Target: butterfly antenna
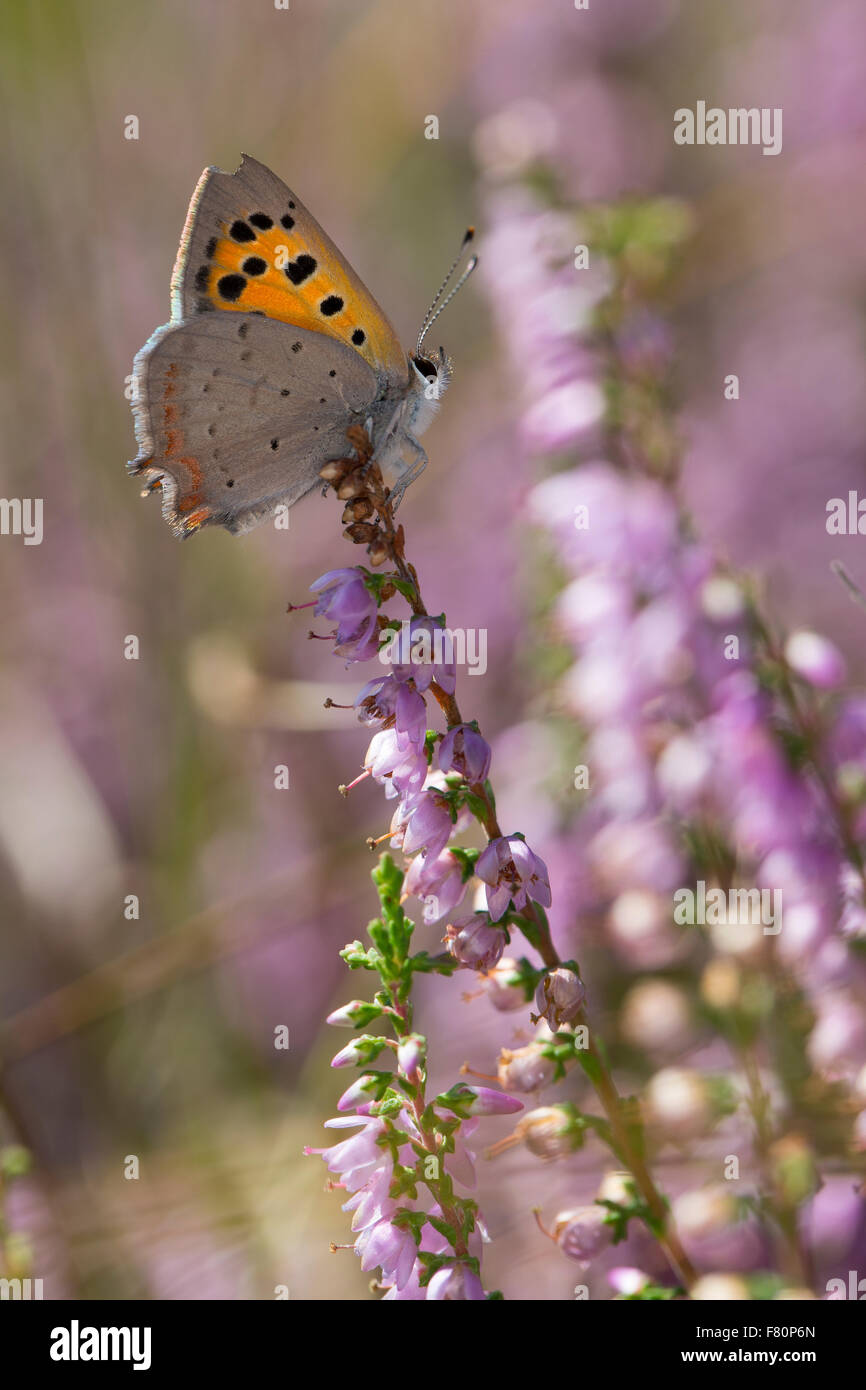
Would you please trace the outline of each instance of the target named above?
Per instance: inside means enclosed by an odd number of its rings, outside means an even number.
[[[467,265],[456,284],[441,303],[429,317],[422,329],[416,349],[416,355],[419,351],[422,343],[432,325],[463,286],[478,264],[478,256],[473,256]]]
[[[459,251],[436,293],[423,321],[416,346],[416,353],[420,351],[423,340],[435,316],[434,311],[460,262],[466,247],[473,240],[475,228],[470,226],[463,237]],[[472,270],[477,262],[477,257],[471,264]],[[462,284],[466,277],[465,273],[460,282]]]

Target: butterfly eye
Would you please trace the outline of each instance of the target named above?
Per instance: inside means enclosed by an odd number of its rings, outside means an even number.
[[[437,378],[437,369],[431,360],[422,356],[414,356],[412,360],[417,370],[423,375],[430,380]]]

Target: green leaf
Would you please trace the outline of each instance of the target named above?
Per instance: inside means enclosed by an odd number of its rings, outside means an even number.
[[[455,1248],[458,1238],[458,1233],[455,1227],[442,1219],[428,1214],[428,1223],[440,1234],[447,1239],[451,1246]]]
[[[391,575],[390,578],[394,586],[403,597],[411,604],[419,598],[417,590],[414,584],[398,575]]]
[[[366,949],[360,941],[356,941],[349,944],[338,953],[346,962],[350,969],[365,969],[380,972],[383,962],[379,951]]]
[[[429,956],[428,951],[421,951],[410,957],[407,963],[408,968],[415,973],[438,973],[449,976],[456,970],[460,968],[460,962],[450,955],[440,954],[434,957]]]
[[[462,872],[462,879],[465,884],[473,875],[476,864],[481,852],[479,849],[456,846],[450,846],[450,854],[460,863]]]
[[[597,1086],[603,1075],[603,1068],[597,1056],[588,1050],[575,1050],[575,1056],[594,1087]]]
[[[669,1301],[684,1296],[685,1291],[681,1286],[666,1287],[650,1283],[637,1292],[630,1294],[616,1295],[614,1301]]]

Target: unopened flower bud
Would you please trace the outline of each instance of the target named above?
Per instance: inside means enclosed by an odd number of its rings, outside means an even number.
[[[437,1103],[462,1115],[480,1117],[515,1113],[523,1109],[523,1103],[515,1098],[488,1087],[468,1085],[464,1083],[459,1083],[435,1099]]]
[[[421,1034],[412,1034],[400,1042],[397,1054],[399,1070],[407,1077],[412,1077],[416,1071],[423,1069],[426,1059],[426,1041]]]
[[[351,1028],[364,1025],[370,1018],[380,1015],[381,1009],[376,1005],[371,1005],[368,1001],[352,1000],[331,1013],[325,1021],[332,1026]]]
[[[575,1207],[562,1212],[556,1218],[553,1228],[553,1235],[563,1254],[576,1262],[585,1270],[591,1263],[611,1242],[614,1228],[606,1219],[607,1214],[604,1208],[596,1204]]]
[[[573,1115],[564,1107],[556,1105],[536,1108],[527,1114],[518,1124],[515,1130],[515,1137],[523,1140],[530,1152],[546,1161],[551,1161],[567,1156],[581,1146],[583,1139],[582,1132],[575,1124]]]
[[[337,1068],[360,1064],[364,1059],[364,1050],[360,1044],[367,1039],[355,1038],[334,1056],[331,1062],[332,1067]]]
[[[378,1080],[375,1076],[364,1074],[352,1083],[343,1094],[337,1103],[337,1110],[341,1113],[355,1108],[360,1105],[368,1103],[375,1098],[374,1094]]]
[[[465,967],[486,972],[491,971],[501,959],[506,943],[505,933],[502,929],[491,924],[486,914],[474,913],[447,926],[445,939],[449,953]]]
[[[548,972],[542,979],[537,988],[535,999],[538,1015],[532,1015],[533,1022],[537,1022],[539,1018],[544,1018],[554,1030],[572,1022],[578,1017],[585,999],[585,987],[574,971],[564,967],[560,967]]]
[[[545,1056],[542,1045],[535,1042],[513,1051],[506,1048],[501,1049],[498,1064],[498,1079],[504,1088],[524,1093],[538,1090],[552,1083],[555,1072],[555,1064],[553,1060]]]

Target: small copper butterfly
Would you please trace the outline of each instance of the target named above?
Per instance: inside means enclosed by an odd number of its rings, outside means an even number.
[[[441,347],[436,355],[421,354],[426,331],[475,266],[473,257],[451,294],[439,302],[473,233],[471,228],[426,317],[413,353],[402,349],[393,327],[366,287],[294,192],[264,165],[245,154],[235,174],[209,168],[202,174],[189,207],[171,282],[171,321],[156,331],[135,358],[133,406],[139,454],[128,469],[145,480],[144,493],[161,490],[164,517],[181,538],[211,523],[239,534],[273,513],[278,504],[292,505],[318,485],[323,464],[347,455],[347,427],[365,425],[395,504],[428,460],[418,441],[451,378],[451,363]]]

